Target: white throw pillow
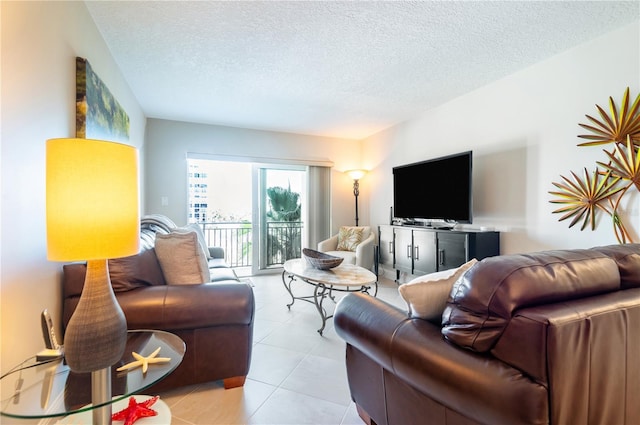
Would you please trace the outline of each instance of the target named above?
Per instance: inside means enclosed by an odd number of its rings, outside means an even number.
[[[183,232],[185,231],[173,231],[167,235],[157,234],[155,245],[155,251],[167,284],[172,285],[195,284],[205,283],[210,281],[210,273],[205,253],[199,241],[195,231]]]
[[[399,288],[400,295],[408,304],[410,317],[414,317],[439,322],[445,308],[449,295],[454,284],[459,278],[477,262],[475,258],[457,268],[420,276],[405,284],[402,284]]]
[[[199,243],[200,243],[205,253],[207,259],[211,258],[204,233],[202,228],[199,224],[195,223],[190,223],[192,224],[187,225],[185,229],[188,231],[191,230],[195,231],[197,235]]]

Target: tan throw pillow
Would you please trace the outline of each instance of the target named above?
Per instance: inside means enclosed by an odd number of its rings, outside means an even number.
[[[408,304],[410,316],[436,322],[441,322],[441,317],[444,311],[449,295],[454,284],[459,278],[477,262],[475,258],[457,268],[420,276],[406,284],[402,284],[399,288],[400,295]]]
[[[206,257],[195,231],[185,232],[173,231],[167,235],[159,234],[156,236],[155,251],[166,281],[170,285],[195,284],[205,283],[210,281],[210,274]]]
[[[363,229],[362,227],[342,226],[339,231],[338,236],[338,241],[337,250],[342,251],[355,251],[357,247],[360,243],[362,241]]]

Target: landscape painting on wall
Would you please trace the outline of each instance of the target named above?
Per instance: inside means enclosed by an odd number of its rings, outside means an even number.
[[[76,137],[113,141],[129,141],[129,118],[126,112],[112,95],[104,83],[93,71],[88,61],[84,58],[76,57]]]

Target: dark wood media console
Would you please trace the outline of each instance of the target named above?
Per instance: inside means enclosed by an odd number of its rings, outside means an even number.
[[[378,227],[379,247],[378,252],[380,264],[396,269],[396,280],[398,280],[401,271],[416,275],[426,274],[458,267],[473,258],[480,260],[486,257],[500,255],[500,233],[495,231],[455,230],[409,226],[381,225]]]

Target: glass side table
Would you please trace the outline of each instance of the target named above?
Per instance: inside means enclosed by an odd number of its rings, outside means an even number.
[[[107,406],[143,391],[170,374],[182,361],[186,349],[184,342],[177,336],[169,332],[154,330],[128,330],[127,344],[122,359],[111,367],[111,401],[96,406],[90,405],[92,398],[92,390],[91,373],[73,373],[61,358],[50,362],[35,362],[35,358],[26,361],[0,379],[2,399],[0,403],[0,415],[17,418],[46,418],[69,415]],[[131,353],[135,352],[147,357],[153,352],[160,346],[158,357],[169,357],[171,362],[150,364],[145,374],[140,367],[117,373],[116,368],[135,360]]]

